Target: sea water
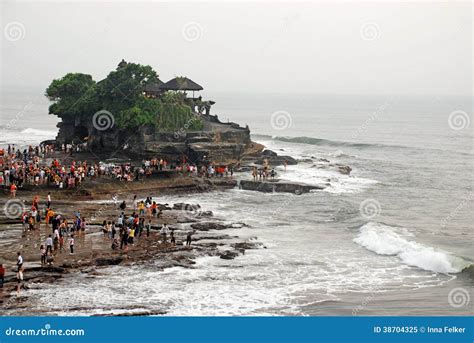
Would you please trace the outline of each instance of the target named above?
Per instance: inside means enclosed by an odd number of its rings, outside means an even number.
[[[159,271],[159,261],[150,261],[148,266],[104,268],[96,278],[88,278],[83,274],[73,275],[54,285],[35,285],[26,293],[32,306],[27,310],[11,310],[11,314],[35,313],[77,315],[163,310],[172,315],[455,315],[473,314],[471,305],[473,246],[473,126],[453,121],[453,116],[465,113],[472,119],[472,99],[459,97],[425,96],[384,96],[241,94],[216,94],[211,95],[216,102],[214,109],[222,121],[231,121],[250,126],[254,140],[281,154],[293,156],[301,161],[299,165],[275,168],[280,179],[314,184],[330,184],[326,189],[301,195],[282,193],[262,193],[235,189],[194,195],[158,196],[161,202],[180,202],[197,203],[223,220],[246,222],[250,226],[233,230],[228,234],[263,243],[266,248],[251,250],[231,261],[211,257],[199,258],[194,269],[173,268]],[[20,94],[4,90],[1,104],[0,143],[32,144],[55,136],[57,119],[47,114],[48,102],[35,92]],[[328,164],[348,165],[353,169],[350,175],[343,175]],[[251,175],[237,174],[238,179],[249,179]]]

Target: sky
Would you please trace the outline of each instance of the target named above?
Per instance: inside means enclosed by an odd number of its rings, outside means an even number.
[[[96,81],[102,79],[122,60],[151,65],[165,82],[176,76],[186,76],[202,85],[206,92],[295,93],[328,94],[357,94],[472,95],[473,60],[472,55],[473,37],[472,33],[473,15],[471,2],[379,2],[331,1],[228,2],[98,1],[1,1],[1,88],[28,87],[45,89],[52,80],[71,72],[90,73]]]

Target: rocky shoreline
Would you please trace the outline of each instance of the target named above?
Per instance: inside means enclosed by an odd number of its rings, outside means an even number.
[[[21,208],[17,217],[23,210],[31,207],[33,197],[39,196],[42,210],[48,192],[50,192],[55,212],[71,220],[76,211],[80,211],[82,217],[87,219],[89,224],[84,234],[76,238],[76,254],[71,256],[66,252],[58,253],[52,266],[41,266],[39,249],[52,229],[42,224],[40,230],[24,232],[19,219],[11,216],[0,215],[0,263],[4,264],[7,270],[4,287],[0,289],[0,307],[3,315],[42,315],[29,310],[29,297],[24,295],[25,289],[43,287],[79,275],[93,278],[101,274],[101,269],[113,266],[152,265],[160,270],[173,267],[194,268],[196,258],[207,256],[229,260],[237,258],[247,250],[265,248],[255,237],[245,239],[235,235],[235,231],[248,225],[244,223],[233,223],[214,217],[213,213],[196,204],[177,203],[171,205],[159,200],[164,195],[197,193],[236,188],[264,192],[286,192],[298,195],[330,186],[328,182],[317,186],[280,180],[239,181],[231,177],[193,177],[169,169],[155,172],[149,177],[131,182],[121,181],[109,177],[87,178],[77,187],[70,189],[59,189],[52,185],[24,185],[14,203]],[[156,200],[163,215],[153,219],[150,237],[141,236],[133,246],[125,250],[112,250],[110,239],[104,238],[101,231],[103,220],[115,221],[120,213],[119,203],[124,200],[130,205],[135,194],[140,200],[152,195]],[[278,156],[275,152],[257,147],[253,153],[249,153],[235,168],[235,172],[249,173],[253,168],[268,164],[273,166],[292,165],[306,161],[298,161],[289,156]],[[25,260],[23,288],[17,295],[16,288],[17,284],[15,262],[17,251],[21,251]],[[106,311],[100,315],[164,315],[166,310],[138,311],[131,309],[124,312]],[[176,244],[162,243],[159,230],[164,222],[175,232]],[[328,160],[320,160],[312,167],[323,168],[334,168],[342,174],[350,174],[351,168],[347,166],[333,165]],[[4,210],[10,199],[7,189],[0,190],[0,205]],[[191,246],[185,246],[186,233],[195,229]],[[84,152],[74,157],[88,160],[88,153]],[[129,206],[124,213],[132,213]]]
[[[160,204],[162,215],[158,218],[154,218],[151,232],[148,238],[144,232],[134,245],[125,250],[113,250],[109,239],[104,237],[101,231],[102,220],[114,220],[120,212],[117,202],[109,200],[114,189],[120,199],[131,200],[132,194],[137,194],[139,198],[158,193],[158,197],[164,193],[168,194],[178,192],[199,192],[215,189],[234,187],[237,182],[231,178],[213,181],[183,178],[179,180],[173,180],[173,188],[167,182],[145,181],[143,189],[138,183],[130,183],[131,189],[124,190],[111,182],[101,188],[95,183],[84,184],[82,192],[76,192],[72,195],[62,194],[59,200],[53,200],[53,206],[57,212],[70,218],[76,210],[80,210],[82,217],[89,218],[89,224],[84,235],[76,238],[76,254],[70,255],[66,252],[58,253],[52,266],[41,266],[39,248],[51,230],[42,223],[40,230],[23,233],[19,220],[0,216],[0,227],[1,247],[0,258],[7,268],[4,287],[0,289],[0,305],[3,314],[39,315],[28,310],[28,297],[24,295],[24,289],[43,287],[50,283],[56,283],[80,273],[92,278],[99,274],[101,269],[116,265],[124,266],[153,264],[155,268],[163,269],[172,267],[193,268],[197,257],[212,256],[229,260],[245,254],[245,250],[264,248],[263,244],[256,241],[254,237],[250,240],[226,233],[247,226],[245,223],[233,223],[214,217],[213,213],[201,208],[199,204],[176,203],[172,205]],[[17,295],[16,291],[16,275],[15,260],[17,251],[21,251],[25,260],[23,288]],[[158,230],[165,221],[175,233],[176,245],[161,242],[161,237]],[[43,200],[46,194],[36,189],[23,193],[20,199],[29,207],[31,195],[39,195]],[[184,244],[188,230],[195,230],[190,247]],[[161,310],[154,313],[131,312],[126,315],[153,315],[165,313]],[[4,207],[9,198],[1,197],[0,206]],[[118,315],[111,312],[104,315]]]

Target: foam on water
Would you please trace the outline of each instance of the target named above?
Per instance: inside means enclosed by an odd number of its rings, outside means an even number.
[[[286,180],[293,182],[303,182],[312,185],[320,185],[329,184],[329,186],[323,190],[330,193],[355,193],[360,192],[377,183],[377,181],[365,178],[342,174],[335,170],[318,168],[316,165],[305,163],[301,163],[293,166],[287,166],[286,172],[283,167],[276,168],[279,179]]]
[[[327,156],[332,159],[332,157],[350,157],[355,158],[355,156],[348,155],[339,150],[328,154],[325,152],[319,151],[315,145],[306,144],[303,142],[284,142],[276,140],[269,140],[262,136],[257,136],[258,142],[264,145],[268,149],[276,151],[281,155],[289,155],[297,159],[308,160],[313,160],[313,162],[301,162],[297,165],[287,166],[286,171],[281,166],[276,168],[278,178],[293,182],[301,182],[313,185],[330,184],[323,191],[336,194],[345,193],[356,193],[361,192],[379,182],[378,181],[351,175],[345,175],[339,172],[333,163],[314,163],[315,156]],[[334,163],[339,161],[330,161]]]
[[[295,226],[288,224],[296,217],[278,216],[272,218],[273,204],[285,202],[285,198],[303,201],[305,196],[293,197],[286,194],[265,194],[234,189],[229,191],[186,195],[159,196],[159,202],[175,203],[179,202],[198,203],[206,210],[212,210],[216,216],[234,222],[242,220],[242,213],[246,213],[245,222],[252,226],[225,232],[230,235],[237,235],[242,239],[250,239],[254,236],[268,248],[251,250],[231,261],[223,260],[218,257],[202,257],[197,259],[193,269],[177,267],[162,270],[159,259],[140,265],[110,267],[98,270],[101,275],[89,276],[79,273],[54,285],[37,285],[24,293],[32,301],[28,311],[44,311],[43,314],[81,315],[123,313],[163,310],[169,315],[299,315],[308,313],[313,308],[329,307],[344,299],[346,294],[381,293],[391,289],[414,289],[437,286],[453,278],[444,274],[428,275],[399,262],[396,258],[386,259],[373,255],[352,242],[353,232],[348,230],[340,232],[329,227],[317,227],[313,224],[297,219],[300,224]],[[312,244],[299,244],[301,238],[310,240]],[[314,195],[308,194],[308,199],[313,199]],[[336,245],[326,243],[336,241]],[[258,211],[251,210],[258,206]]]
[[[380,255],[391,255],[398,256],[402,262],[408,265],[418,267],[425,270],[443,273],[458,273],[470,265],[469,263],[461,258],[444,251],[438,250],[432,247],[426,246],[410,239],[396,228],[381,224],[371,222],[361,227],[359,235],[353,240],[358,244]]]
[[[42,141],[52,139],[54,139],[57,133],[56,131],[46,130],[40,130],[32,128],[27,128],[21,131],[7,130],[1,130],[0,140],[0,144],[12,144],[23,145],[38,144]]]

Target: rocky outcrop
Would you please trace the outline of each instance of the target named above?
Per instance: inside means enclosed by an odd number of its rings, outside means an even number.
[[[352,169],[350,166],[338,164],[326,163],[319,163],[313,165],[312,168],[325,169],[335,170],[336,171],[344,175],[350,175]],[[330,161],[325,160],[328,162]]]
[[[286,182],[277,180],[273,181],[253,181],[241,180],[239,186],[239,188],[246,190],[250,190],[264,192],[281,192],[292,193],[297,195],[309,192],[313,190],[320,190],[325,188],[325,185],[319,185],[317,186],[313,185],[309,185],[301,183]]]
[[[192,228],[199,231],[203,231],[220,230],[224,230],[230,227],[228,225],[217,222],[199,222],[201,223],[197,223],[191,224],[191,228]]]
[[[231,260],[236,258],[239,254],[238,252],[230,250],[226,250],[220,253],[220,258],[222,259]]]
[[[289,165],[295,165],[299,162],[297,160],[290,156],[283,155],[279,155],[275,152],[267,149],[268,150],[259,151],[246,155],[244,159],[245,165],[261,165],[267,164],[271,166],[277,166],[286,164]],[[245,170],[245,166],[243,167]]]
[[[149,267],[151,260],[153,268],[163,269],[172,267],[189,268],[196,268],[195,258],[205,256],[212,256],[226,260],[232,260],[245,253],[246,249],[256,249],[265,247],[253,237],[249,241],[241,240],[238,236],[226,234],[225,229],[233,230],[249,226],[241,222],[229,223],[212,217],[212,211],[202,211],[200,204],[176,203],[162,206],[166,210],[157,220],[160,224],[152,226],[150,236],[143,235],[135,240],[134,244],[123,250],[111,248],[110,241],[101,237],[99,225],[89,223],[83,237],[79,238],[84,243],[79,245],[74,255],[58,252],[51,266],[40,266],[37,248],[31,245],[23,245],[22,252],[25,259],[25,278],[21,288],[27,289],[31,287],[46,287],[51,283],[58,283],[63,277],[75,277],[79,271],[86,278],[91,279],[104,276],[101,270],[110,266],[119,265],[127,266],[139,264]],[[28,306],[28,299],[23,300],[14,293],[16,285],[14,259],[10,259],[7,265],[4,292],[0,292],[0,305],[3,310],[2,314],[42,314]],[[68,213],[79,208],[82,214],[89,218],[93,215],[96,219],[92,222],[101,223],[104,219],[117,215],[118,209],[106,199],[102,199],[106,202],[100,204],[101,211],[96,211],[97,203],[92,204],[67,200],[55,200],[57,213]],[[146,315],[163,314],[160,309],[151,311],[145,308],[134,308],[126,306],[117,311],[113,308],[103,308],[103,315],[117,315],[123,313],[130,315]],[[18,238],[3,244],[0,250],[0,257],[4,261],[14,255],[18,242],[25,240],[18,234]],[[163,222],[168,223],[170,229],[174,230],[176,246],[163,241],[159,231]],[[192,236],[192,246],[186,246],[185,241],[188,233],[193,230],[197,230]],[[191,214],[196,222],[189,224],[179,224],[181,219],[188,218]],[[77,308],[67,308],[71,311],[86,311],[95,305],[90,303],[91,307]]]
[[[114,156],[118,152],[141,158],[161,157],[173,162],[181,159],[183,155],[188,157],[188,160],[197,163],[204,159],[221,163],[237,163],[252,145],[249,128],[240,126],[234,123],[221,123],[216,116],[203,116],[204,128],[200,131],[189,131],[185,128],[178,128],[173,132],[158,132],[153,125],[146,125],[134,130],[119,129],[111,115],[110,120],[106,121],[93,123],[93,120],[77,118],[63,121],[58,124],[59,131],[55,142],[60,145],[70,143],[78,144],[87,142],[87,149],[104,156],[108,152],[114,152]]]

